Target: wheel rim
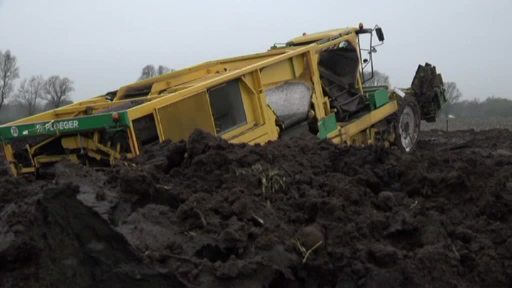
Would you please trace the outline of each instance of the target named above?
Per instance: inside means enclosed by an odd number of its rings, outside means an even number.
[[[403,110],[400,118],[399,125],[400,137],[401,143],[406,152],[408,152],[412,150],[416,141],[418,133],[416,125],[416,118],[413,110],[410,106],[406,106]]]

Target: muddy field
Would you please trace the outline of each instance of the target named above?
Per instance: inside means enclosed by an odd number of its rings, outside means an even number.
[[[280,141],[264,146],[233,145],[197,131],[187,142],[156,145],[148,148],[144,156],[133,162],[102,170],[79,167],[69,163],[60,163],[48,180],[20,179],[0,175],[0,287],[511,287],[512,280],[512,133],[506,129],[488,131],[424,132],[416,153],[405,155],[394,149],[375,147],[360,149],[339,147],[308,137]]]
[[[462,118],[454,118],[448,119],[448,124],[445,119],[447,118],[439,117],[436,122],[430,123],[422,121],[421,128],[425,130],[430,130],[434,129],[445,130],[451,131],[471,129],[478,130],[501,129],[507,129],[512,130],[512,117],[501,117],[471,118],[466,117]]]

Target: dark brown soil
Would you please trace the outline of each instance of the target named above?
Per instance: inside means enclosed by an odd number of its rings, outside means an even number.
[[[405,155],[394,149],[371,147],[362,149],[339,147],[307,136],[279,141],[263,146],[234,145],[198,131],[186,142],[161,144],[147,148],[143,156],[128,164],[121,164],[111,169],[91,169],[63,162],[56,166],[54,179],[40,180],[0,176],[0,287],[511,287],[512,281],[512,133],[506,129],[488,131],[424,132],[416,152]]]

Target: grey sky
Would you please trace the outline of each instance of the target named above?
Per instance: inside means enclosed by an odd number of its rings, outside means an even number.
[[[436,65],[447,81],[456,81],[466,99],[494,96],[512,98],[510,87],[512,59],[508,50],[512,45],[509,15],[512,11],[512,0],[456,0],[335,1],[269,0],[162,1],[100,0],[0,0],[0,50],[9,49],[17,56],[22,77],[41,74],[46,77],[55,74],[70,77],[75,83],[74,100],[100,95],[135,80],[145,64],[162,64],[177,69],[213,59],[264,51],[275,42],[283,42],[304,32],[314,32],[338,27],[355,26],[361,21],[369,27],[379,23],[386,35],[385,45],[379,48],[375,58],[376,69],[389,74],[393,85],[401,87],[408,86],[418,64],[427,61]]]

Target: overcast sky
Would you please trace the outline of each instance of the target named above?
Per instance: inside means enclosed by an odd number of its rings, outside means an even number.
[[[426,1],[402,0],[349,1],[255,0],[176,1],[152,0],[139,1],[125,0],[0,0],[0,51],[10,50],[17,56],[22,78],[40,74],[46,77],[55,74],[71,78],[75,83],[74,100],[97,96],[134,81],[145,64],[161,64],[178,69],[213,59],[264,51],[276,42],[283,42],[304,32],[314,32],[338,27],[355,26],[361,21],[368,27],[379,23],[386,35],[385,46],[379,47],[374,59],[377,69],[388,74],[393,85],[400,87],[409,86],[417,65],[426,61],[436,65],[446,81],[455,81],[466,99],[494,96],[512,98],[510,91],[512,56],[508,49],[512,48],[510,17],[512,10],[512,0],[430,0]]]

